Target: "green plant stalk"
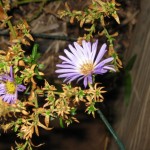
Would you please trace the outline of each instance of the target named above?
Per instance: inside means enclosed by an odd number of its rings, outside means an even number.
[[[39,108],[37,97],[37,94],[34,90],[35,97],[34,95],[35,99],[34,100],[35,108]]]
[[[7,23],[9,27],[11,33],[12,33],[14,39],[15,37],[16,39],[17,35],[13,27],[11,22],[10,21],[9,19],[7,22]]]
[[[112,36],[108,33],[107,29],[104,27],[104,33],[108,40],[110,44],[110,46],[113,46],[113,40],[114,40]]]
[[[54,40],[70,41],[72,42],[77,41],[77,38],[75,37],[61,36],[57,35],[59,36],[55,35],[54,36],[46,34],[39,33],[41,34],[36,33],[32,33],[31,31],[32,36],[35,38],[40,38]],[[10,35],[8,33],[8,31],[0,31],[0,35],[6,36]]]
[[[106,126],[107,128],[110,132],[117,143],[120,149],[121,150],[125,150],[125,148],[123,144],[116,133],[113,129],[112,127],[107,120],[101,111],[102,110],[97,109],[97,112],[102,120]]]
[[[17,36],[17,35],[10,20],[6,20],[7,25],[8,24],[10,31],[12,34],[13,38],[16,38]],[[3,8],[3,5],[1,0],[0,1],[0,6]],[[8,19],[7,11],[6,13],[5,9],[3,9],[6,16],[7,16]]]
[[[43,0],[22,0],[24,1],[20,1],[14,2],[19,5],[22,4],[30,3],[35,2],[43,2]]]
[[[14,2],[15,4],[20,5],[29,3],[38,2],[43,2],[45,0],[21,0],[23,1],[18,1]],[[59,0],[46,0],[48,2],[57,1]]]

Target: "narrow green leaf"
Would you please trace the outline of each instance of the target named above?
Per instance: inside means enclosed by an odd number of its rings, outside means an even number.
[[[126,71],[131,71],[136,60],[137,56],[136,54],[134,55],[133,55],[127,64],[125,68]]]
[[[34,61],[36,59],[37,51],[37,50],[39,46],[38,44],[34,44],[32,51],[32,55],[31,56]]]
[[[77,109],[76,108],[72,108],[71,111],[71,115],[74,115],[72,116],[76,115],[76,111]]]
[[[132,81],[131,74],[128,72],[126,72],[125,75],[125,80],[124,84],[125,90],[125,102],[127,106],[129,103],[130,98],[132,90]]]
[[[64,128],[64,126],[62,118],[59,118],[59,122],[61,127]]]

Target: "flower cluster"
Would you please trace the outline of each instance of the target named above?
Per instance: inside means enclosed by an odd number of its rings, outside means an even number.
[[[0,75],[0,96],[4,102],[6,102],[12,104],[16,102],[18,95],[18,91],[21,92],[22,92],[27,88],[24,85],[20,84],[17,85],[15,82],[13,75],[13,71],[11,66],[10,68],[10,74],[11,75],[7,74]]]
[[[61,78],[65,78],[64,82],[68,81],[67,82],[69,83],[76,79],[79,79],[76,81],[83,79],[84,86],[87,87],[88,83],[92,84],[93,83],[92,79],[92,75],[95,74],[101,74],[101,75],[111,70],[111,71],[115,71],[114,67],[115,66],[106,64],[109,63],[113,61],[113,57],[110,57],[106,59],[102,59],[107,50],[106,49],[106,44],[103,44],[99,52],[97,53],[98,40],[96,40],[96,42],[92,44],[83,40],[82,42],[82,46],[81,46],[76,42],[74,42],[74,47],[71,45],[69,45],[69,47],[70,51],[69,51],[65,49],[64,51],[67,56],[68,57],[60,56],[58,57],[63,60],[62,64],[57,64],[57,68],[58,67],[60,68],[56,70],[56,74],[57,73],[61,74],[57,77]]]
[[[69,50],[65,49],[64,52],[67,56],[59,56],[62,62],[62,63],[55,65],[58,67],[56,71],[58,78],[64,78],[64,82],[70,83],[74,80],[78,82],[83,80],[84,88],[76,86],[71,86],[71,84],[63,84],[57,89],[54,85],[50,85],[44,77],[44,73],[39,71],[43,68],[43,64],[39,64],[40,53],[38,53],[38,45],[35,43],[31,51],[26,51],[31,41],[35,41],[30,33],[30,29],[25,19],[20,21],[13,20],[13,16],[8,16],[7,13],[22,4],[28,5],[29,1],[15,2],[14,0],[11,4],[9,0],[0,0],[0,27],[5,31],[8,26],[10,33],[9,48],[0,50],[0,123],[0,131],[2,127],[5,132],[9,130],[16,132],[17,137],[20,138],[21,143],[16,142],[16,148],[11,149],[24,150],[26,149],[31,150],[33,145],[32,141],[32,137],[35,133],[39,137],[39,128],[42,128],[46,130],[52,130],[51,123],[54,120],[59,121],[61,127],[67,126],[74,122],[79,122],[77,116],[78,108],[81,103],[84,104],[86,114],[92,114],[95,118],[95,112],[99,110],[95,104],[104,100],[103,94],[106,92],[104,87],[100,84],[96,83],[94,79],[95,75],[102,75],[110,71],[114,72],[122,66],[121,61],[119,61],[118,56],[114,50],[113,45],[114,38],[116,34],[111,34],[106,30],[107,26],[105,23],[105,18],[112,17],[120,24],[117,12],[118,4],[113,0],[109,0],[109,2],[103,2],[103,0],[93,0],[81,10],[72,10],[69,5],[65,3],[67,10],[60,13],[61,17],[66,16],[70,17],[70,22],[73,23],[75,19],[80,23],[80,27],[83,27],[86,32],[83,37],[79,37],[77,41],[72,44],[74,45],[69,44]],[[106,36],[108,43],[108,53],[106,49],[106,44],[102,44],[102,48],[98,49],[98,39],[93,43],[87,41],[95,40],[93,38],[103,34]],[[45,0],[41,6],[40,12],[47,3]],[[20,92],[24,92],[24,97],[20,99]],[[101,28],[99,31],[99,25],[100,22]],[[25,86],[20,83],[24,82]],[[27,8],[25,7],[25,13]],[[7,121],[7,117],[9,117]]]

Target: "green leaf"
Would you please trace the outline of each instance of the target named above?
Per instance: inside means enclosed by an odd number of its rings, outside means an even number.
[[[59,122],[61,127],[64,128],[63,119],[61,118],[59,118]]]
[[[43,69],[44,68],[44,64],[39,64],[38,67],[39,69]]]
[[[39,76],[39,71],[37,67],[35,67],[35,70],[34,70],[36,74],[36,78],[40,80],[44,78],[40,75]]]
[[[125,102],[127,106],[129,103],[130,98],[132,90],[132,81],[131,74],[128,72],[126,72],[125,75],[125,81],[124,79],[125,83],[124,81],[125,93]]]
[[[0,63],[0,68],[2,68],[6,65],[3,63],[4,62]]]
[[[23,77],[19,77],[17,76],[16,75],[15,80],[17,84],[21,84],[23,80]]]
[[[28,63],[32,63],[31,62],[30,58],[26,57],[23,58],[24,62]]]
[[[87,109],[89,115],[90,114],[96,111],[97,110],[94,105],[95,104],[91,104]]]
[[[81,98],[85,95],[84,91],[80,90],[78,93],[79,97]]]
[[[72,116],[76,115],[76,111],[77,109],[76,108],[72,108],[71,111],[71,115],[74,115]]]
[[[39,46],[38,44],[34,44],[32,51],[31,57],[35,60],[37,55],[37,50]]]
[[[24,57],[23,60],[27,63],[33,65],[34,64],[38,64],[37,61],[40,57],[40,53],[38,53],[38,46],[39,48],[38,44],[34,44],[31,55],[28,57]]]
[[[127,64],[125,68],[126,71],[131,71],[136,60],[137,56],[136,53],[135,55],[131,57],[131,58]]]

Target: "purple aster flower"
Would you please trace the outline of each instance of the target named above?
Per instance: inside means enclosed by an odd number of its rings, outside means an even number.
[[[10,75],[6,74],[2,75],[0,75],[0,96],[4,102],[10,103],[11,104],[15,103],[18,97],[18,91],[21,92],[22,92],[27,88],[23,85],[19,84],[17,85],[14,80],[13,75],[12,65],[10,68]]]
[[[86,88],[88,83],[92,84],[93,83],[92,79],[92,75],[95,74],[101,74],[101,75],[111,70],[114,71],[115,71],[114,67],[113,65],[109,65],[107,64],[113,60],[113,57],[110,57],[106,59],[102,59],[107,50],[106,49],[106,44],[103,44],[99,52],[97,52],[98,39],[96,42],[92,44],[90,43],[92,42],[86,42],[84,39],[82,42],[82,46],[81,46],[76,42],[74,42],[74,47],[71,45],[68,46],[70,50],[70,51],[65,49],[64,51],[67,57],[61,56],[58,57],[62,60],[63,60],[61,64],[57,64],[56,66],[60,68],[55,71],[55,72],[61,74],[57,77],[61,78],[65,78],[64,82],[70,83],[71,82],[76,79],[80,80],[83,79],[84,86],[85,86]]]

